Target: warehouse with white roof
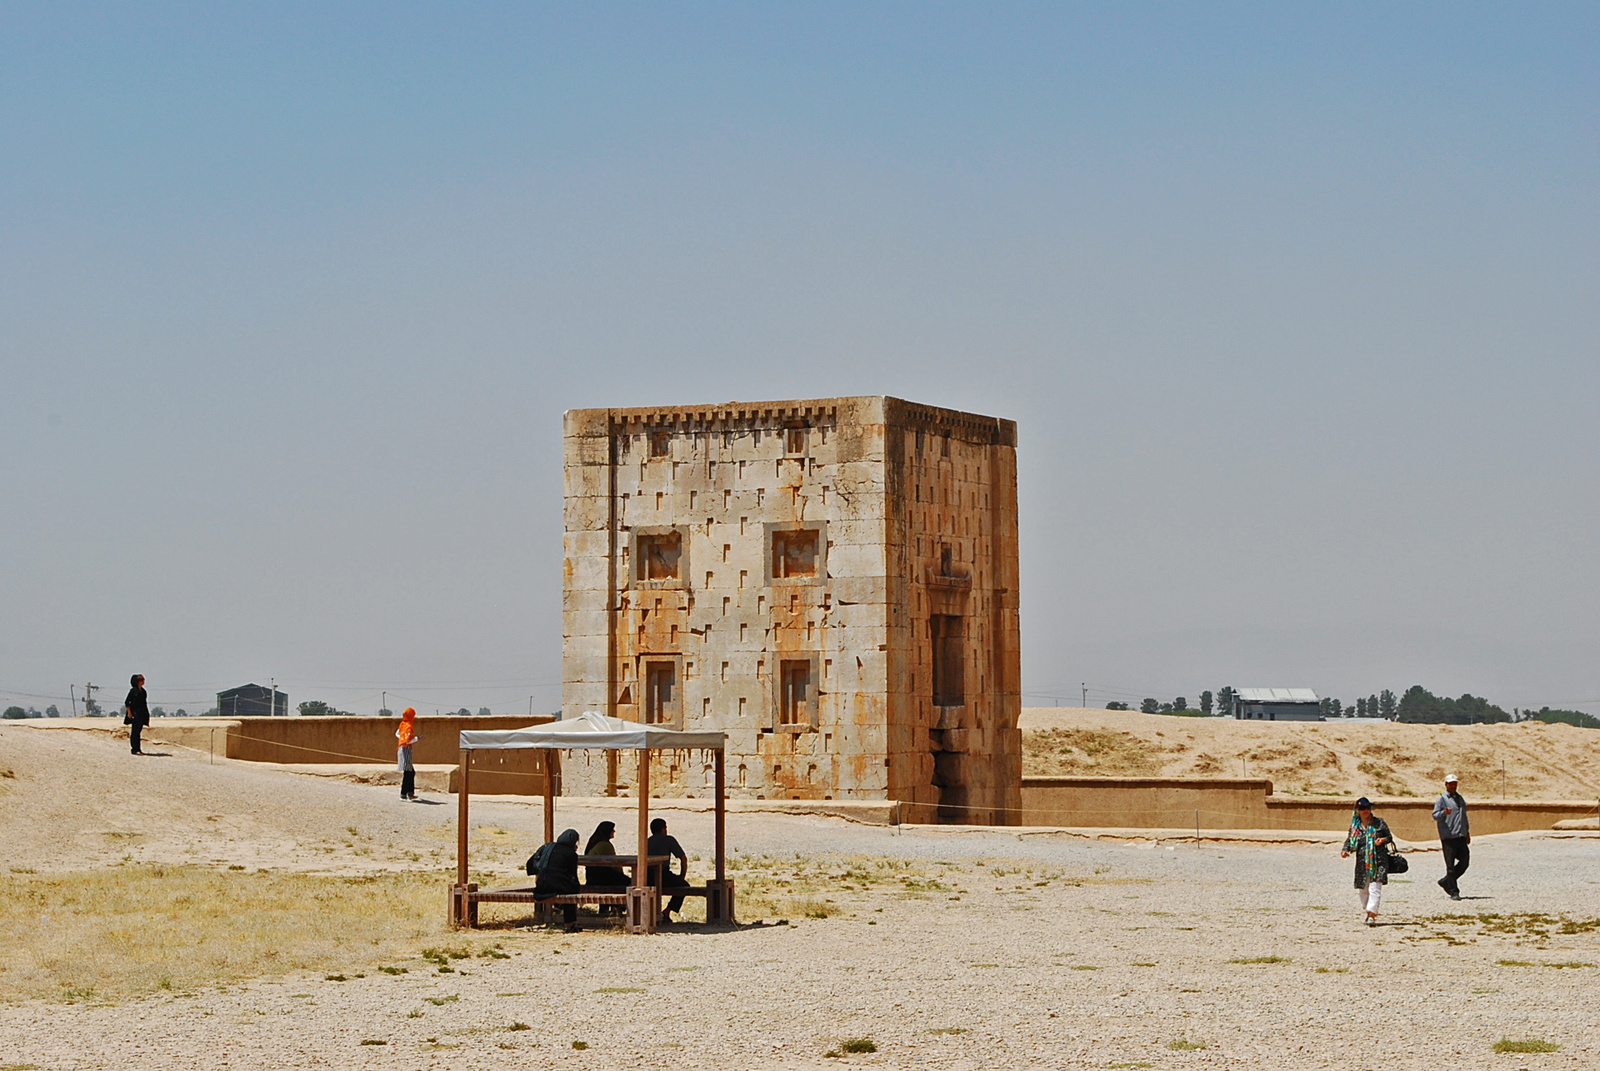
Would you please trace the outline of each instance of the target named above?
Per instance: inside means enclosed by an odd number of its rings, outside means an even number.
[[[1242,688],[1237,690],[1234,707],[1236,720],[1303,721],[1323,721],[1319,698],[1313,690],[1305,688]]]

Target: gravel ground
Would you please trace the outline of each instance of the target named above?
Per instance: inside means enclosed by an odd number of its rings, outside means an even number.
[[[1600,1064],[1600,929],[1564,934],[1545,914],[1591,922],[1600,909],[1596,835],[1523,833],[1477,839],[1464,902],[1453,903],[1432,887],[1439,856],[1419,853],[1412,874],[1389,885],[1380,927],[1360,925],[1349,865],[1330,846],[1138,845],[1012,832],[868,827],[833,819],[759,815],[730,822],[730,843],[746,854],[912,859],[938,885],[915,889],[882,884],[828,893],[838,914],[715,932],[683,925],[649,938],[504,928],[505,959],[460,961],[449,975],[415,961],[408,972],[335,982],[308,975],[103,1006],[32,1002],[0,1007],[0,1068],[184,1068],[838,1067],[1203,1067],[1362,1068],[1591,1067]],[[403,805],[389,790],[231,766],[183,752],[139,762],[96,734],[0,727],[0,764],[16,770],[0,799],[0,848],[13,864],[72,870],[125,857],[330,869],[433,867],[452,849],[454,808]],[[525,853],[541,822],[538,806],[489,802],[473,810],[486,845],[474,865],[507,868]],[[710,816],[668,816],[691,852],[709,846]],[[1551,1055],[1494,1055],[1500,1038],[1543,1038],[1562,1047]],[[872,1038],[879,1051],[829,1060],[823,1054],[848,1037]],[[587,830],[603,813],[572,808],[557,823]]]

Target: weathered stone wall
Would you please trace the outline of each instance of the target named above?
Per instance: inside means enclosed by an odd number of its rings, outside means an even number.
[[[1022,824],[1033,826],[1131,828],[1231,829],[1340,831],[1349,827],[1353,800],[1346,798],[1274,796],[1272,781],[1264,778],[1176,778],[1028,777],[1021,784]],[[1556,822],[1594,814],[1595,801],[1501,800],[1486,799],[1469,801],[1472,832],[1476,835],[1553,827]],[[1420,842],[1438,839],[1432,815],[1433,798],[1374,797],[1374,809],[1400,838]]]
[[[796,799],[898,799],[957,821],[1000,821],[1019,804],[1020,753],[1016,621],[1015,428],[1009,422],[872,397],[662,409],[582,410],[567,413],[563,706],[570,716],[591,708],[624,719],[720,728],[729,733],[728,784],[733,797]],[[652,789],[671,795],[703,794],[709,786],[709,756],[668,754],[652,774]],[[614,760],[566,770],[566,792],[628,793],[636,776]],[[933,616],[955,635],[944,650],[960,663],[958,695],[934,695]]]

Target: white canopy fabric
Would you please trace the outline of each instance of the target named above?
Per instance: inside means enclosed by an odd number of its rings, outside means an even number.
[[[640,749],[686,749],[697,748],[721,750],[725,747],[726,733],[714,730],[678,731],[608,717],[593,711],[586,711],[577,718],[512,730],[461,730],[459,745],[463,750],[532,748],[629,750]]]

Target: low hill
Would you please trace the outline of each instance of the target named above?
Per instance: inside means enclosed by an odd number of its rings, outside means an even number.
[[[1194,776],[1270,777],[1278,794],[1299,795],[1436,796],[1445,773],[1457,773],[1466,798],[1500,798],[1504,768],[1504,796],[1510,799],[1593,799],[1600,790],[1600,731],[1540,722],[1468,726],[1321,722],[1266,722],[1184,717],[1082,708],[1025,708],[1022,715],[1024,775],[1189,777]]]

